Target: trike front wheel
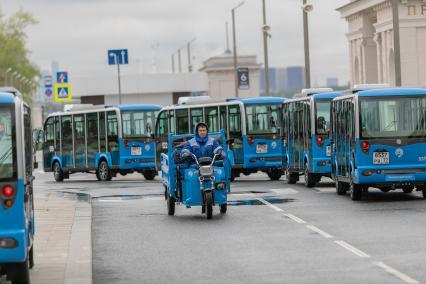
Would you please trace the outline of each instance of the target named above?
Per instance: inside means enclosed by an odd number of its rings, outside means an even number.
[[[207,219],[211,219],[213,215],[213,196],[211,191],[205,193],[205,201],[206,215]]]
[[[167,203],[168,215],[173,216],[175,213],[175,203],[176,201],[174,197],[172,197],[168,196],[167,201]]]

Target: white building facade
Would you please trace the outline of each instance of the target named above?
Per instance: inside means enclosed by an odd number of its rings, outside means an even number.
[[[391,2],[387,0],[351,0],[348,4],[337,9],[348,22],[348,37],[352,84],[381,83],[395,85],[395,69],[393,39],[393,22]],[[400,0],[399,8],[401,51],[401,72],[403,85],[420,86],[426,87],[426,0]]]

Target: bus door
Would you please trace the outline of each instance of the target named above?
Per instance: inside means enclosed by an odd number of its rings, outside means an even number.
[[[25,186],[24,191],[25,199],[24,197],[25,207],[25,217],[28,223],[28,229],[30,237],[30,242],[32,242],[32,237],[34,233],[34,211],[33,188],[33,181],[34,179],[32,171],[33,171],[33,157],[34,153],[33,148],[32,134],[31,119],[31,112],[30,107],[24,106],[24,143],[25,149],[24,153],[25,165]]]
[[[90,168],[96,168],[96,156],[99,151],[99,140],[98,117],[98,113],[88,113],[87,115],[86,113],[87,146],[87,162],[88,160],[87,167]],[[105,128],[104,126],[103,129]]]
[[[290,167],[294,169],[301,169],[303,161],[304,143],[305,124],[304,119],[304,102],[297,102],[294,104],[292,104],[293,110],[292,115],[293,113],[292,126],[292,144],[291,146],[293,150],[292,164]]]
[[[111,161],[113,166],[118,166],[119,164],[119,145],[118,124],[118,120],[116,111],[108,111],[107,114],[107,151],[110,153],[111,157]]]
[[[159,113],[156,123],[155,135],[156,143],[156,154],[157,170],[159,170],[161,166],[161,157],[160,157],[162,153],[167,154],[168,146],[168,138],[169,130],[174,133],[174,110],[170,111],[170,115],[168,110],[164,110]],[[172,126],[173,124],[173,131],[169,126],[169,119]]]
[[[233,151],[235,164],[244,165],[244,153],[243,144],[242,129],[242,125],[241,112],[240,105],[229,105],[228,110],[229,140],[233,139],[233,143],[230,144],[230,150]]]
[[[67,115],[62,117],[61,125],[62,127],[62,140],[61,138],[62,146],[62,167],[68,169],[73,167],[73,145],[72,124],[72,117],[71,115]]]
[[[51,163],[52,159],[55,154],[55,117],[49,117],[46,121],[44,127],[44,132],[45,136],[43,146],[43,166],[45,171],[50,171],[51,169]]]
[[[74,135],[75,163],[75,167],[78,168],[85,168],[86,166],[86,138],[85,115],[83,114],[77,114],[79,115],[74,115],[74,132],[73,130]]]

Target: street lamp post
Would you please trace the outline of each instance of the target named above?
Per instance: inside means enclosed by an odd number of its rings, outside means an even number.
[[[265,96],[269,96],[269,73],[268,52],[268,39],[270,27],[267,25],[266,20],[266,9],[265,0],[262,0],[263,12],[263,24],[262,28],[263,34],[264,54],[264,66],[265,70],[264,74],[265,86]]]
[[[240,7],[246,2],[244,1],[242,1],[235,7],[231,10],[232,16],[232,21],[233,41],[233,54],[234,74],[234,84],[235,96],[238,97],[239,97],[238,87],[238,83],[237,56],[236,34],[235,15],[235,10]]]
[[[401,65],[400,44],[400,37],[399,16],[399,0],[392,0],[392,4],[393,26],[394,55],[395,69],[395,85],[397,86],[402,86]]]
[[[309,42],[309,33],[308,18],[308,14],[311,10],[312,12],[313,6],[308,4],[307,5],[307,0],[303,0],[303,21],[304,41],[304,45],[305,67],[305,84],[306,88],[310,88],[311,87],[310,66],[310,61]]]

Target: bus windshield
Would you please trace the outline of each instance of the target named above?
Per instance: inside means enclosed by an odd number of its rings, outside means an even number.
[[[361,98],[361,138],[373,138],[414,137],[426,137],[426,98],[422,97],[381,97],[379,98]]]
[[[0,107],[0,180],[12,178],[16,176],[16,163],[14,155],[14,135],[15,135],[12,111],[12,109],[7,107]]]
[[[155,123],[155,119],[157,111],[143,110],[134,110],[130,111],[122,111],[123,136],[123,138],[150,138],[154,130]]]
[[[264,104],[260,105],[246,105],[247,125],[247,132],[249,135],[264,134],[277,134],[279,130],[279,114],[281,110],[281,105],[277,104]]]
[[[331,101],[316,101],[315,105],[316,113],[315,120],[316,118],[315,125],[315,130],[317,135],[327,135],[329,134],[330,116],[330,111]]]

